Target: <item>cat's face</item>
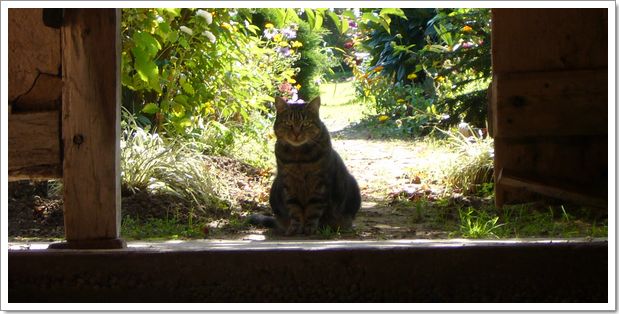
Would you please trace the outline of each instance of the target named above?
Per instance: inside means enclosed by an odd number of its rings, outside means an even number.
[[[294,146],[300,146],[316,139],[320,136],[321,131],[318,110],[320,103],[319,97],[307,104],[303,105],[297,104],[289,105],[282,99],[277,96],[276,101],[277,114],[274,126],[275,134],[278,140],[283,141]]]

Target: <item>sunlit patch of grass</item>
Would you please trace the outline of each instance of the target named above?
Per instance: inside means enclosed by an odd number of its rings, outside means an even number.
[[[459,231],[464,238],[472,238],[476,239],[481,238],[499,238],[495,232],[505,224],[498,224],[499,217],[490,215],[485,211],[478,211],[471,207],[459,209],[460,227]]]
[[[317,234],[320,238],[327,239],[333,239],[341,236],[340,228],[331,228],[330,226],[327,226],[320,228],[317,230]]]
[[[355,97],[355,92],[352,82],[343,82],[339,83],[327,83],[320,86],[321,107],[320,112],[321,119],[327,124],[327,128],[332,132],[340,129],[350,124],[359,122],[365,115],[366,106],[358,101]]]
[[[328,83],[320,85],[321,104],[331,107],[351,105],[357,104],[356,97],[355,89],[351,80],[347,82],[333,83]]]
[[[187,239],[204,238],[203,226],[196,224],[191,225],[181,223],[173,218],[167,219],[151,218],[143,220],[126,216],[122,218],[121,233],[124,240],[157,240],[180,239]]]
[[[505,237],[581,237],[589,236],[592,237],[607,237],[608,231],[606,218],[599,221],[595,219],[589,219],[580,215],[570,214],[563,205],[557,206],[548,206],[540,208],[535,208],[529,204],[521,205],[505,205],[500,213],[501,220],[505,222],[506,228],[502,229],[498,236]]]

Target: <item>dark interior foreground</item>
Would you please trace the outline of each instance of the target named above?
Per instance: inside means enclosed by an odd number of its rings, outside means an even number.
[[[508,302],[608,302],[608,241],[542,241],[528,242],[451,240],[447,241],[391,241],[366,243],[360,242],[265,242],[249,243],[196,242],[187,246],[170,244],[148,248],[133,247],[121,250],[32,250],[14,251],[9,254],[9,302]]]

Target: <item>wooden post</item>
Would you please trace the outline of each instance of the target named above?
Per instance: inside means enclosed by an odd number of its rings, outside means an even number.
[[[120,9],[66,9],[61,35],[62,39],[62,70],[64,85],[63,89],[62,124],[64,195],[64,211],[66,243],[60,244],[61,248],[120,248],[126,246],[119,237],[120,229],[120,144],[119,140],[120,126]]]

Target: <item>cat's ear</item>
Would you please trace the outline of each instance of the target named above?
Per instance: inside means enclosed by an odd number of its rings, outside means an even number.
[[[318,114],[320,105],[321,105],[320,96],[314,98],[307,106],[308,109]]]
[[[282,98],[278,96],[275,97],[275,102],[276,112],[279,113],[283,112],[287,107],[287,102]]]

